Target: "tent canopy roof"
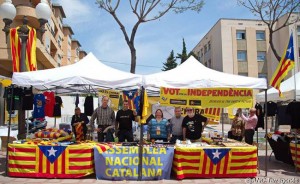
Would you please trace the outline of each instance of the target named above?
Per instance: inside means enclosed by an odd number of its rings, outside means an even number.
[[[296,98],[296,100],[300,100],[300,72],[297,73],[281,83],[280,88],[281,91],[283,95],[283,97],[279,97],[279,93],[277,89],[273,88],[268,89],[267,92],[267,100],[276,102],[279,101],[285,101],[294,100],[295,98],[295,91],[297,95]],[[258,102],[262,102],[265,101],[265,92],[261,92],[256,95],[256,99]],[[296,79],[296,92],[295,89],[295,77]]]
[[[182,64],[175,68],[171,70],[166,71],[148,75],[145,76],[144,80],[144,84],[146,88],[153,89],[158,88],[162,86],[172,88],[206,88],[221,87],[244,88],[263,89],[267,89],[267,84],[266,79],[262,78],[247,77],[220,72],[206,67],[197,60],[192,56]]]
[[[15,72],[12,77],[13,83],[19,86],[32,86],[40,90],[56,89],[60,89],[60,92],[66,92],[70,91],[77,92],[84,89],[88,90],[88,88],[92,87],[94,88],[111,89],[136,88],[142,85],[142,76],[140,75],[130,73],[121,71],[110,67],[102,63],[90,52],[88,55],[78,62],[74,64],[57,68],[36,71],[30,72],[21,72],[19,73]]]

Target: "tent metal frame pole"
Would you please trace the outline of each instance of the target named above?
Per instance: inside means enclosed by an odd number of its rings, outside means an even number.
[[[6,145],[6,164],[5,162],[6,166],[5,164],[6,168],[6,176],[8,176],[8,154],[9,150],[8,146],[10,139],[10,134],[11,118],[12,120],[11,114],[13,102],[14,86],[14,85],[9,86],[11,87],[11,93],[10,100],[9,104],[10,102],[9,114],[8,112],[9,116],[8,129],[8,133]]]
[[[138,181],[141,181],[142,179],[142,170],[143,166],[142,162],[143,158],[143,125],[141,121],[143,117],[142,118],[142,113],[143,109],[142,104],[144,104],[144,96],[145,90],[143,86],[141,87],[140,96],[140,108],[139,112],[137,112],[140,117],[140,132],[139,149],[139,156],[138,173]]]
[[[266,135],[265,142],[265,177],[267,177],[268,169],[268,157],[267,159],[268,155],[268,142],[267,138],[268,132],[268,120],[267,113],[268,115],[267,100],[267,89],[265,89],[265,135],[266,133],[265,137]]]
[[[222,115],[221,113],[222,118],[221,116],[222,126],[222,136],[224,139],[224,108],[222,108],[222,113],[221,111]]]

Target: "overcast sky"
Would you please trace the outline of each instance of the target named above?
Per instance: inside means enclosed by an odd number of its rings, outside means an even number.
[[[234,18],[251,19],[256,18],[245,8],[238,5],[236,0],[206,0],[203,8],[200,13],[192,12],[186,12],[182,14],[177,14],[170,12],[158,20],[141,24],[137,32],[135,42],[137,53],[137,64],[136,73],[141,74],[149,74],[161,71],[163,64],[173,49],[175,53],[181,53],[182,49],[182,38],[184,38],[186,43],[187,51],[191,51],[202,38],[217,21],[221,18]],[[77,39],[81,43],[82,47],[87,53],[91,52],[101,61],[105,64],[118,69],[129,72],[130,70],[130,51],[124,39],[122,32],[113,18],[106,12],[98,7],[94,0],[54,0],[53,2],[58,3],[63,6],[66,16],[63,23],[71,26],[74,32],[73,38]],[[122,0],[117,14],[130,34],[132,26],[137,20],[130,11],[130,7],[126,0]]]

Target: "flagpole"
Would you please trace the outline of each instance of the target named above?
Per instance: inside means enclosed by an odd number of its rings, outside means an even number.
[[[297,94],[297,89],[296,76],[298,64],[297,62],[298,60],[298,56],[296,53],[296,55],[294,63],[295,63],[294,70],[294,99],[296,102]],[[295,48],[299,48],[297,46],[297,41],[295,40],[299,40],[297,38],[296,31],[297,33],[296,29],[297,31],[296,23],[294,23],[294,25],[295,31],[292,30],[292,33],[294,38],[293,42],[295,43],[293,43],[294,47],[293,50],[294,48],[294,54],[293,52],[294,56],[295,56]]]

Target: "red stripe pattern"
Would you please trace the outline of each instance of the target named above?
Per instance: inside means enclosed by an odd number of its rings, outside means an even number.
[[[94,160],[93,147],[98,145],[92,144],[84,144],[73,145],[69,145],[57,158],[53,163],[50,162],[41,149],[37,145],[19,144],[9,144],[9,176],[20,177],[24,177],[63,178],[76,178],[83,177],[90,174],[94,173]],[[49,148],[53,147],[55,151],[56,146],[49,146]]]
[[[195,148],[180,147],[176,147],[173,162],[173,170],[177,178],[177,179],[190,178],[209,178],[213,177],[217,178],[226,177],[237,178],[241,178],[253,177],[257,176],[257,148],[254,146],[247,147],[243,147],[221,148],[213,148],[222,153],[222,149],[231,149],[227,152],[223,153],[223,157],[219,157],[219,156],[216,152],[212,153],[217,155],[208,155],[208,152],[204,151],[206,149],[211,149],[209,148],[203,148],[199,147]],[[216,162],[212,160],[216,157],[220,159]]]

